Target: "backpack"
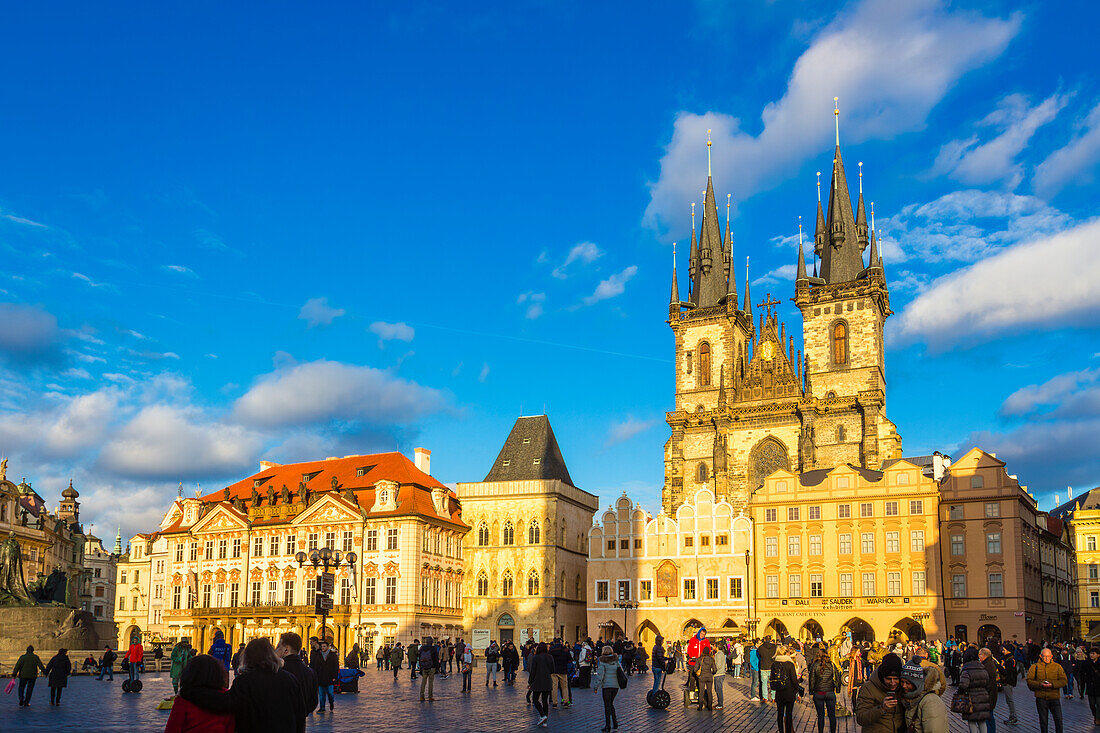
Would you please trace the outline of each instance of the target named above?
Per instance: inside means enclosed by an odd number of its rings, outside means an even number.
[[[431,667],[433,663],[431,647],[424,646],[420,650],[418,659],[419,665],[421,669],[426,669]]]
[[[785,667],[781,667],[777,670],[773,669],[769,681],[769,686],[773,691],[777,691],[786,688],[789,684]]]

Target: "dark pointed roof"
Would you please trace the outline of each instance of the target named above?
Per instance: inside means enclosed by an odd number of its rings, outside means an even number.
[[[695,276],[698,296],[696,302],[701,308],[716,305],[726,294],[727,287],[722,256],[722,238],[718,218],[712,178],[708,176],[704,202],[701,229],[699,240],[699,262],[697,271]]]
[[[694,226],[694,216],[692,216],[692,223],[691,244],[689,258],[689,299],[691,303],[698,305],[698,297],[699,289],[698,285],[699,265],[699,256],[697,235]]]
[[[727,221],[725,248],[725,260],[728,265],[728,271],[726,287],[726,301],[733,303],[735,307],[737,303],[736,269],[733,252],[732,233],[732,228]]]
[[[539,415],[518,418],[484,481],[560,480],[574,486],[547,416]]]
[[[855,222],[856,220],[857,238],[860,243],[861,250],[867,246],[868,242],[868,225],[862,190],[859,194]],[[873,266],[875,262],[871,261],[868,266]]]
[[[1050,512],[1050,515],[1062,519],[1072,519],[1073,513],[1077,510],[1095,510],[1100,509],[1100,487],[1085,492],[1065,502]]]
[[[808,278],[804,258],[803,245],[801,239],[801,225],[800,227],[800,236],[797,253],[796,274],[796,280],[804,280]]]
[[[670,305],[677,305],[680,301],[678,291],[678,278],[675,265],[674,265],[672,276],[672,280],[670,300]]]
[[[857,230],[839,144],[835,148],[832,180],[826,222],[826,245],[822,249],[821,277],[829,284],[855,280],[863,269],[862,253],[857,237]]]
[[[748,269],[748,265],[746,262],[746,277],[745,288],[744,305],[742,309],[748,316],[751,325],[752,319],[752,309],[750,291],[750,285]]]

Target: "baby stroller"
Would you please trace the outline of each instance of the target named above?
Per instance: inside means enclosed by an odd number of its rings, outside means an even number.
[[[338,691],[342,693],[359,693],[358,684],[359,677],[365,676],[365,674],[361,669],[347,668],[341,668],[338,673]]]

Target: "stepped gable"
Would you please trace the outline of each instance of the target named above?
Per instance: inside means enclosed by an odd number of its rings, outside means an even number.
[[[559,480],[569,485],[574,486],[547,415],[537,415],[518,418],[484,481]]]

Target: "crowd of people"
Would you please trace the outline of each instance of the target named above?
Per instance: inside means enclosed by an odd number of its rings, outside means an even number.
[[[603,732],[619,728],[615,699],[632,675],[653,672],[651,694],[664,688],[666,675],[682,672],[685,701],[700,710],[722,710],[727,680],[745,678],[749,701],[775,706],[777,733],[792,733],[795,704],[800,701],[814,705],[818,733],[836,733],[838,709],[848,704],[862,733],[948,733],[951,714],[961,717],[971,733],[996,733],[995,709],[1002,698],[1007,711],[1002,724],[1017,725],[1018,688],[1025,684],[1033,693],[1041,733],[1064,732],[1062,700],[1087,699],[1096,725],[1100,727],[1100,647],[1087,648],[1082,644],[992,643],[982,646],[955,641],[869,643],[853,641],[849,633],[830,641],[711,638],[700,628],[687,640],[668,643],[658,635],[650,649],[619,636],[612,640],[586,638],[570,645],[558,638],[542,643],[530,638],[518,647],[511,640],[493,641],[477,652],[462,639],[414,639],[410,644],[382,644],[374,654],[377,671],[392,671],[395,684],[403,668],[419,686],[420,702],[435,701],[435,679],[460,674],[463,694],[470,694],[476,664],[483,664],[485,688],[526,684],[526,703],[534,708],[537,727],[548,727],[551,709],[572,707],[574,690],[588,690],[602,697]],[[205,655],[184,638],[171,649],[169,673],[173,691],[166,731],[261,731],[302,733],[308,716],[335,713],[335,692],[357,692],[363,657],[356,643],[343,659],[327,639],[310,638],[307,647],[298,633],[283,633],[276,644],[262,637],[233,649],[218,631]],[[29,646],[13,667],[20,707],[29,706],[39,672],[46,676],[52,705],[58,705],[74,666],[63,648],[45,664]],[[136,637],[121,657],[127,692],[140,692],[146,652]],[[111,681],[118,654],[108,646],[100,657],[84,659],[83,668]]]

